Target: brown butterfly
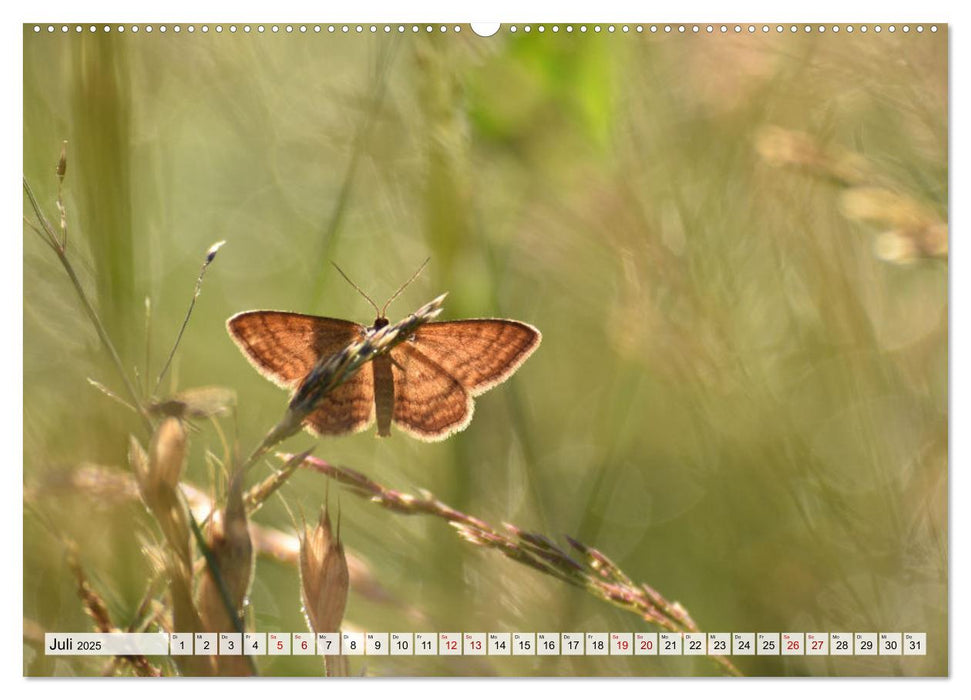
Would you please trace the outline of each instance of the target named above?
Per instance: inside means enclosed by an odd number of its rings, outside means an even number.
[[[539,346],[541,332],[526,323],[504,319],[471,319],[423,324],[407,339],[373,360],[329,393],[305,420],[305,426],[315,434],[336,435],[359,432],[377,420],[378,436],[389,436],[392,422],[409,435],[425,441],[440,441],[468,426],[473,414],[473,398],[506,380]],[[373,301],[351,282],[374,307],[378,315],[370,328],[345,320],[279,311],[249,311],[236,314],[226,322],[229,333],[256,370],[281,387],[296,390],[317,362],[390,324],[384,313],[389,305],[412,280],[408,280],[379,311]]]

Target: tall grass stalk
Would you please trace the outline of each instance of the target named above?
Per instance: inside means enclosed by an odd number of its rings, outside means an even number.
[[[27,179],[23,176],[23,187],[41,228],[25,218],[25,222],[57,256],[96,331],[103,346],[115,367],[132,405],[142,420],[143,426],[149,435],[155,435],[155,427],[134,385],[129,378],[109,334],[84,289],[67,254],[66,215],[61,187],[66,169],[67,160],[66,151],[62,148],[56,171],[58,179],[58,195],[57,206],[63,222],[63,236],[59,237],[43,211]],[[205,560],[234,629],[239,633],[243,632],[243,625],[232,604],[223,576],[199,526],[190,510],[185,508],[187,519],[197,545]],[[207,265],[215,251],[210,250],[207,259]],[[249,662],[255,674],[255,665],[249,656]],[[184,499],[179,490],[179,498]]]
[[[503,524],[504,532],[475,517],[451,507],[427,492],[417,496],[390,489],[354,470],[338,466],[312,456],[302,457],[301,466],[335,481],[349,488],[351,492],[393,512],[405,515],[430,515],[444,520],[454,527],[463,539],[475,545],[496,550],[512,560],[577,587],[614,606],[636,614],[645,621],[672,632],[699,632],[698,626],[680,603],[669,601],[647,583],[637,584],[603,553],[571,538],[567,538],[573,552],[566,551],[544,535],[528,532],[508,523]],[[738,676],[743,675],[727,657],[714,655],[710,657],[727,675]],[[290,466],[301,455],[279,454]]]

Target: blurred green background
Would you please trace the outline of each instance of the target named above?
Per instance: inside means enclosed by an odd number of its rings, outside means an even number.
[[[65,191],[70,255],[138,385],[150,389],[179,327],[207,247],[224,238],[163,391],[217,384],[236,390],[239,410],[220,425],[247,453],[283,414],[287,395],[254,372],[227,336],[224,320],[243,309],[283,309],[371,322],[374,312],[328,263],[333,259],[380,304],[430,255],[428,270],[391,306],[392,321],[448,290],[444,319],[493,316],[521,319],[542,329],[543,345],[509,382],[479,398],[470,428],[438,445],[367,433],[319,442],[315,454],[406,492],[424,488],[459,510],[561,539],[565,533],[602,550],[630,575],[684,605],[704,631],[915,631],[928,633],[927,657],[736,657],[745,674],[798,675],[947,674],[948,272],[941,258],[894,265],[873,252],[881,228],[846,216],[840,184],[820,167],[776,168],[755,148],[765,128],[780,127],[864,160],[879,182],[947,219],[947,32],[661,36],[634,32],[509,32],[479,39],[464,25],[456,32],[271,33],[47,32],[24,27],[24,171],[51,219],[56,219],[54,167],[64,139],[69,142]],[[121,385],[54,254],[24,227],[24,614],[26,627],[49,631],[90,630],[64,559],[63,536],[77,541],[82,562],[119,625],[131,620],[152,570],[141,543],[157,536],[143,507],[57,486],[85,464],[125,468],[128,434],[144,437],[134,415],[87,384],[89,376],[121,392]],[[346,623],[371,631],[651,631],[639,618],[458,538],[442,520],[392,514],[331,486],[345,547],[366,562],[387,600],[351,590]],[[399,658],[352,661],[352,672],[382,675],[687,675],[719,672],[704,658]],[[298,576],[290,566],[260,558],[251,594],[250,624],[258,631],[303,631]],[[329,493],[322,477],[300,472],[254,519],[292,532],[291,514],[313,518]],[[204,422],[193,435],[187,479],[208,492],[215,488],[205,452],[224,453],[217,431]],[[27,640],[24,674],[97,674],[104,662],[44,656]],[[320,675],[317,658],[265,657],[259,667],[267,675]],[[314,444],[304,433],[285,445],[296,451]]]

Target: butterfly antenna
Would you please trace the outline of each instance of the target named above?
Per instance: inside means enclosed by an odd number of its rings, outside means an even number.
[[[369,302],[379,316],[383,316],[383,313],[378,311],[378,308],[374,301],[359,287],[345,274],[337,264],[332,261],[330,262],[335,268],[353,288],[357,291]]]
[[[409,280],[404,283],[388,300],[382,309],[380,315],[381,317],[385,317],[385,313],[388,307],[420,274],[431,260],[429,256],[422,264]]]

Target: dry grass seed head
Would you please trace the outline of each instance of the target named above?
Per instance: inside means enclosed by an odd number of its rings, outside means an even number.
[[[211,520],[207,536],[208,544],[234,609],[238,611],[242,609],[252,580],[254,565],[254,552],[243,499],[241,475],[236,475],[230,482],[225,510]],[[204,571],[199,590],[199,610],[206,627],[211,631],[235,631],[217,583],[208,567]]]
[[[341,542],[333,533],[327,511],[322,509],[318,523],[314,528],[305,527],[301,539],[300,557],[301,589],[305,613],[311,628],[316,632],[331,632],[338,631],[345,612],[349,586],[349,576],[347,562]]]

